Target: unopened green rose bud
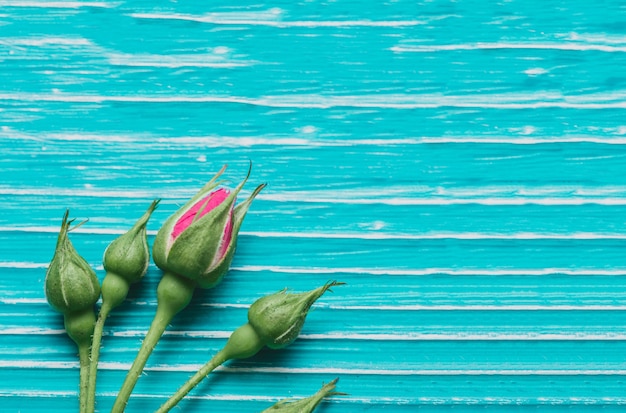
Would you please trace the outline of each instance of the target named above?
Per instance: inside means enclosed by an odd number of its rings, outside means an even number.
[[[81,311],[87,309],[92,308],[99,298],[100,294],[100,286],[94,270],[90,266],[76,251],[68,236],[72,221],[68,221],[69,211],[66,210],[58,237],[55,252],[46,274],[45,285],[45,295],[52,308],[64,314]]]
[[[181,208],[166,220],[156,236],[153,248],[153,258],[157,266],[163,270],[191,279],[202,288],[210,288],[219,283],[228,270],[234,255],[238,234],[244,218],[254,198],[266,185],[259,185],[245,201],[235,207],[236,198],[246,182],[250,174],[231,192],[223,188],[217,188],[221,184],[217,180],[227,167],[223,167],[204,187]]]
[[[148,247],[146,226],[153,212],[158,205],[159,200],[154,200],[148,209],[129,231],[112,241],[105,251],[103,258],[103,266],[107,273],[103,281],[102,290],[103,301],[113,308],[120,304],[126,297],[130,284],[138,282],[146,273],[149,265],[150,256]]]
[[[80,374],[80,395],[79,399],[81,412],[87,412],[88,397],[87,393],[89,369],[89,353],[92,336],[96,321],[94,306],[100,295],[100,286],[94,271],[89,265],[77,252],[69,239],[68,234],[72,221],[68,221],[69,211],[66,211],[63,218],[53,258],[47,270],[45,282],[45,295],[52,308],[62,313],[64,317],[64,325],[67,333],[77,345],[79,354]],[[78,228],[82,223],[72,228]]]
[[[248,320],[266,346],[276,349],[285,347],[293,342],[299,334],[312,304],[328,290],[332,287],[343,284],[333,281],[308,292],[295,294],[289,293],[285,290],[261,298],[252,304],[248,312]]]
[[[320,390],[313,395],[309,397],[297,400],[291,399],[285,399],[281,400],[269,408],[260,413],[312,413],[325,397],[336,395],[344,395],[344,393],[334,392],[338,378],[329,383],[324,385]]]

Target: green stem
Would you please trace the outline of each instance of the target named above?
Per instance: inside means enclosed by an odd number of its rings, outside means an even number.
[[[216,368],[231,359],[242,359],[250,357],[256,354],[264,347],[264,343],[251,325],[246,323],[234,331],[229,338],[225,346],[193,376],[184,384],[178,389],[176,393],[167,400],[155,413],[163,413],[168,412],[175,406],[196,386]]]
[[[174,407],[194,388],[216,368],[228,360],[224,357],[223,352],[219,352],[208,362],[182,386],[177,390],[175,394],[168,399],[155,413],[162,413],[169,412]]]
[[[134,361],[119,392],[114,405],[111,411],[113,413],[119,413],[123,412],[139,377],[141,374],[149,357],[153,351],[158,341],[164,332],[172,317],[168,317],[159,307],[150,328]]]
[[[83,413],[86,411],[87,401],[87,392],[89,376],[89,364],[91,340],[93,333],[96,320],[95,314],[92,308],[87,308],[80,311],[71,312],[64,314],[64,323],[67,334],[76,344],[78,349],[80,370],[79,397],[80,412]]]
[[[79,398],[80,412],[87,412],[88,396],[89,366],[90,348],[88,344],[83,344],[78,346],[79,355],[80,375],[79,394]]]
[[[94,332],[91,349],[91,357],[89,367],[89,375],[87,399],[87,408],[86,413],[93,413],[95,410],[96,382],[97,374],[97,369],[99,360],[102,336],[105,322],[111,310],[111,306],[107,302],[103,302],[99,314],[95,327]]]
[[[167,272],[165,272],[157,289],[157,297],[158,301],[156,313],[140,349],[128,373],[112,408],[111,413],[122,413],[126,406],[137,381],[143,370],[148,359],[165,330],[175,315],[183,309],[189,304],[195,288],[195,282],[186,278]]]
[[[105,323],[111,311],[123,303],[128,293],[130,285],[125,278],[113,272],[107,271],[101,287],[102,303],[96,324],[95,324],[91,347],[91,355],[89,376],[88,399],[88,409],[86,413],[91,413],[95,412],[97,371],[101,347],[101,342]]]

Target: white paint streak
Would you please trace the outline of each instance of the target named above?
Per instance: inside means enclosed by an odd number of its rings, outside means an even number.
[[[294,28],[303,27],[308,28],[331,27],[408,27],[426,24],[427,20],[394,20],[390,21],[360,20],[323,20],[317,21],[313,20],[305,21],[285,21],[280,19],[283,10],[278,9],[270,9],[269,11],[259,12],[236,12],[210,13],[203,15],[194,15],[178,13],[134,13],[130,16],[139,19],[179,20],[218,25],[259,26],[267,26],[279,28]]]
[[[63,8],[74,9],[86,7],[105,8],[115,8],[119,3],[115,2],[103,2],[95,1],[91,2],[69,1],[38,1],[16,0],[4,0],[0,2],[0,7],[11,7],[34,8]]]
[[[427,187],[419,188],[390,187],[369,189],[334,191],[308,191],[278,192],[267,194],[260,194],[257,199],[277,202],[363,205],[401,205],[405,206],[420,205],[463,205],[467,204],[492,205],[581,205],[587,204],[621,206],[626,204],[626,187],[615,186],[606,188],[562,187],[538,187],[534,188],[514,187],[498,187],[452,188],[448,189]],[[93,188],[30,188],[0,187],[0,195],[39,195],[79,197],[137,199],[143,198],[187,199],[189,191],[184,188],[169,191],[167,198],[156,188],[150,191],[142,190],[115,191]],[[408,193],[415,192],[413,197],[397,197],[398,193]],[[546,197],[546,193],[552,196]]]
[[[29,134],[6,127],[0,130],[0,137],[16,140],[30,140],[43,142],[54,141],[111,143],[139,144],[151,147],[169,145],[174,141],[178,145],[196,146],[200,145],[207,148],[230,147],[236,148],[260,146],[283,147],[345,147],[368,146],[408,146],[428,144],[492,144],[535,145],[573,143],[591,143],[605,145],[626,145],[626,127],[622,126],[605,131],[609,135],[597,136],[590,135],[582,136],[488,136],[479,136],[475,135],[465,136],[432,136],[401,138],[375,138],[340,140],[334,139],[293,137],[280,135],[273,136],[171,136],[167,137],[135,134],[125,135],[100,135],[92,133],[79,134],[67,133]],[[524,132],[523,128],[520,133]]]
[[[473,269],[441,268],[403,269],[397,269],[393,268],[381,269],[362,267],[328,268],[269,266],[253,265],[233,266],[232,270],[251,272],[261,272],[265,271],[270,272],[304,274],[342,274],[397,275],[417,276],[432,275],[460,275],[465,276],[478,275],[482,276],[531,275],[537,276],[558,274],[578,276],[582,275],[591,276],[626,276],[626,268],[609,270],[599,269],[544,268],[514,269],[483,269],[479,268]]]
[[[347,232],[336,233],[306,232],[248,232],[242,231],[241,235],[263,238],[297,238],[320,239],[365,239],[388,240],[427,240],[448,239],[471,240],[593,240],[614,239],[619,240],[626,239],[626,234],[620,233],[594,233],[590,232],[568,233],[543,233],[531,232],[509,233],[490,233],[468,232],[439,232],[415,234],[402,234],[370,232],[353,233]]]
[[[493,50],[540,50],[563,51],[592,51],[612,53],[621,53],[626,52],[626,46],[617,46],[598,43],[566,42],[485,42],[479,42],[475,43],[451,44],[443,45],[439,44],[435,45],[400,45],[389,48],[392,51],[398,53],[424,53],[433,52],[456,51]]]
[[[28,37],[0,38],[0,46],[19,47],[47,47],[52,46],[56,47],[63,46],[75,47],[82,46],[94,46],[88,39],[77,37],[65,37],[49,36],[47,37]]]
[[[467,205],[471,204],[484,205],[546,205],[555,206],[595,204],[598,205],[621,206],[626,205],[626,197],[551,197],[532,197],[528,196],[506,197],[482,197],[478,196],[469,198],[442,198],[438,197],[422,198],[383,198],[379,199],[373,198],[343,198],[304,197],[300,195],[278,194],[261,194],[256,198],[266,200],[282,202],[320,203],[339,204],[368,205],[382,204],[387,205],[420,206]]]
[[[585,232],[563,233],[549,233],[529,232],[507,233],[459,232],[434,232],[410,234],[378,232],[374,229],[373,232],[337,232],[333,233],[323,232],[292,232],[270,231],[241,231],[238,235],[262,238],[292,238],[315,239],[352,239],[375,240],[434,240],[447,239],[470,240],[622,240],[626,239],[626,233],[605,233]],[[0,232],[31,233],[58,233],[58,226],[31,226],[27,227],[11,226],[0,226]],[[86,227],[82,226],[72,232],[76,233],[98,235],[120,235],[125,233],[128,229],[118,228],[108,228]],[[147,235],[156,236],[157,230],[147,231]]]
[[[223,56],[214,54],[172,55],[134,54],[110,54],[107,57],[111,65],[117,66],[140,67],[173,68],[191,67],[208,68],[235,68],[251,66],[256,62],[248,61],[244,61],[230,60]]]
[[[495,369],[491,368],[477,369],[460,369],[456,368],[446,369],[387,369],[365,368],[304,367],[300,368],[270,367],[236,367],[220,366],[216,370],[235,373],[239,372],[281,374],[308,374],[367,375],[405,376],[409,375],[432,376],[487,375],[520,376],[542,375],[553,376],[601,376],[605,375],[616,376],[626,375],[626,370],[618,367],[614,369],[529,369]],[[75,369],[79,366],[77,362],[60,362],[14,360],[16,361],[0,361],[0,368],[56,369]],[[144,371],[179,372],[196,372],[202,365],[194,363],[195,364],[180,364],[170,365],[166,364],[147,366]],[[100,362],[99,367],[103,370],[116,370],[127,371],[130,367],[130,363],[120,363]],[[236,396],[237,400],[241,398],[240,394]]]
[[[28,262],[6,261],[0,261],[0,268],[4,268],[25,269],[47,269],[50,263],[40,263]]]
[[[626,90],[615,90],[610,92],[571,96],[555,93],[539,92],[520,94],[516,93],[460,95],[456,96],[415,94],[411,95],[388,94],[337,96],[311,95],[279,95],[256,98],[206,95],[196,96],[174,95],[110,95],[59,93],[0,93],[0,100],[31,102],[96,103],[113,102],[120,102],[148,104],[153,103],[228,103],[277,108],[302,108],[323,109],[343,107],[348,108],[411,109],[429,109],[446,107],[455,108],[474,108],[511,110],[552,108],[597,110],[602,109],[626,109]]]

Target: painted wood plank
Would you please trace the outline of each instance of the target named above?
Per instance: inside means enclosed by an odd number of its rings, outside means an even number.
[[[319,409],[326,412],[403,411],[443,412],[621,411],[624,407],[626,275],[625,89],[622,73],[626,58],[625,8],[618,2],[499,2],[358,2],[353,0],[220,4],[193,2],[0,0],[0,341],[0,410],[10,412],[77,411],[77,361],[58,315],[45,302],[43,283],[63,210],[90,221],[70,236],[102,278],[102,252],[109,242],[131,225],[154,197],[163,200],[148,228],[151,243],[160,223],[226,162],[232,183],[242,178],[251,160],[254,166],[250,184],[269,183],[246,217],[234,266],[219,289],[198,292],[188,310],[176,318],[150,361],[127,412],[154,410],[173,390],[224,344],[229,332],[245,321],[247,307],[261,295],[288,287],[302,291],[334,278],[348,283],[317,303],[299,340],[284,352],[266,351],[220,369],[181,405],[181,411],[259,412],[282,397],[307,395],[337,376],[340,390],[350,395],[330,399]],[[103,343],[98,411],[108,411],[154,312],[159,270],[152,265],[143,284],[111,318]]]

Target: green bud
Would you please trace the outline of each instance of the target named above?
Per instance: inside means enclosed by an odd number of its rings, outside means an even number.
[[[266,346],[275,349],[283,348],[292,343],[300,333],[310,308],[316,300],[332,287],[343,283],[332,281],[323,286],[308,292],[296,294],[287,293],[286,290],[260,298],[251,305],[248,312],[248,320]]]
[[[94,306],[100,295],[100,288],[98,280],[94,271],[89,265],[77,252],[69,239],[68,234],[70,224],[74,221],[68,221],[69,211],[66,210],[58,237],[55,252],[46,274],[45,285],[45,295],[52,308],[64,314],[72,312],[79,312]]]
[[[144,276],[147,271],[149,263],[149,251],[147,237],[146,226],[151,215],[158,205],[159,200],[155,200],[144,214],[129,231],[114,240],[107,248],[104,253],[103,264],[105,270],[123,277],[129,284],[137,282]]]
[[[205,186],[182,207],[166,220],[156,236],[153,247],[153,258],[157,266],[164,271],[181,275],[194,281],[202,288],[210,288],[218,284],[229,269],[235,251],[238,234],[244,218],[254,198],[266,185],[259,185],[245,201],[235,207],[236,198],[249,177],[250,171],[246,177],[232,192],[218,187],[221,182],[216,181],[224,171],[224,166]]]
[[[271,413],[275,412],[282,413],[312,413],[321,402],[323,398],[334,395],[342,395],[345,393],[339,393],[334,391],[338,379],[335,379],[329,383],[324,385],[321,389],[312,396],[298,400],[288,399],[283,399],[261,413]]]

